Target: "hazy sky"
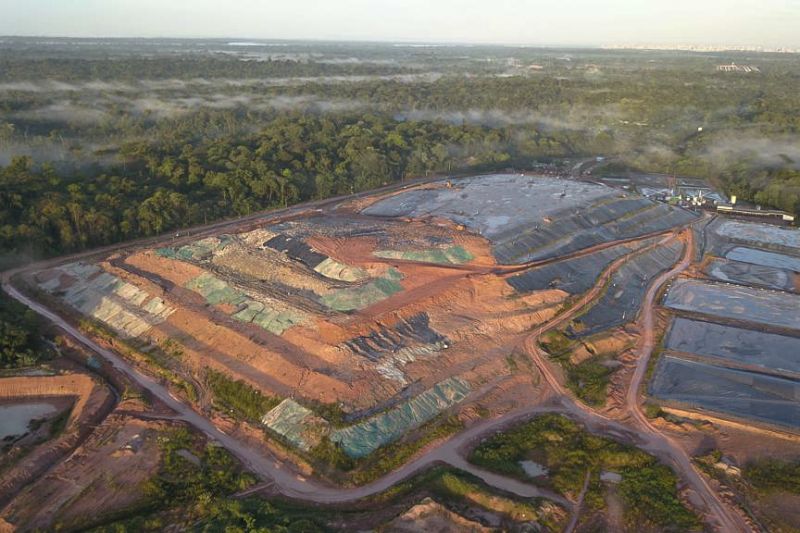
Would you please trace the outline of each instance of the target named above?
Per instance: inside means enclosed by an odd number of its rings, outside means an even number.
[[[800,0],[176,0],[0,0],[0,35],[13,35],[275,38],[447,42],[489,42],[519,44],[569,44],[584,45],[653,43],[658,44],[714,44],[780,46],[800,47]]]

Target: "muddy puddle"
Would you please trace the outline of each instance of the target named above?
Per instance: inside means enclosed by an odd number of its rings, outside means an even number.
[[[31,422],[39,419],[52,417],[59,411],[58,407],[48,402],[27,402],[25,403],[8,403],[0,404],[0,440],[8,438],[21,436],[28,432]]]
[[[530,460],[524,460],[519,462],[526,475],[532,478],[540,477],[545,476],[549,473],[548,469],[544,466],[540,464]]]

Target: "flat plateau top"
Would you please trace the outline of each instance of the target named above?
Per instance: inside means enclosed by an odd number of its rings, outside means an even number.
[[[420,188],[401,193],[377,202],[362,212],[367,215],[387,217],[403,217],[422,218],[428,216],[444,217],[471,228],[487,238],[491,238],[507,231],[512,227],[529,227],[537,225],[547,216],[591,205],[602,198],[619,195],[619,191],[606,186],[552,177],[515,174],[497,174],[453,180],[453,188]]]

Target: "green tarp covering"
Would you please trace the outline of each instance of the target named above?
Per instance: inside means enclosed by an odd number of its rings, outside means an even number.
[[[469,393],[470,387],[467,382],[459,378],[451,378],[436,385],[410,400],[384,413],[347,428],[334,430],[330,435],[331,441],[339,443],[346,454],[354,458],[362,457],[368,455],[380,447],[396,440],[408,431],[421,425],[437,416],[441,412],[463,400]]]
[[[241,307],[232,314],[233,318],[243,322],[256,324],[263,329],[279,335],[292,326],[304,322],[305,318],[299,313],[286,309],[282,310],[274,309],[262,302],[252,299],[245,294],[231,287],[224,281],[208,273],[204,273],[186,283],[186,288],[202,295],[208,303],[213,305],[226,304]]]
[[[261,421],[267,427],[285,438],[294,445],[303,450],[308,451],[319,443],[322,435],[328,432],[328,423],[308,409],[291,399],[286,399],[266,414]]]
[[[321,302],[329,308],[339,311],[349,311],[363,309],[373,304],[383,300],[396,293],[402,291],[402,286],[396,281],[403,277],[396,269],[390,269],[384,277],[373,280],[360,286],[342,289],[321,297]]]
[[[397,259],[420,262],[443,264],[462,264],[472,260],[474,257],[467,250],[460,246],[454,246],[444,249],[433,249],[414,251],[382,250],[375,251],[373,255],[377,257],[392,259]]]

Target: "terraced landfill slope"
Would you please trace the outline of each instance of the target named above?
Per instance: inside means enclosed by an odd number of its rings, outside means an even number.
[[[541,176],[497,175],[427,183],[381,196],[338,203],[320,210],[303,210],[275,219],[254,219],[221,231],[173,239],[156,246],[125,249],[92,262],[63,264],[34,274],[31,281],[67,307],[120,335],[172,381],[195,389],[196,396],[215,403],[211,371],[246,384],[270,399],[263,412],[248,412],[248,418],[293,447],[308,452],[328,439],[354,459],[369,454],[439,416],[464,408],[471,395],[501,394],[523,383],[539,383],[532,373],[516,371],[509,358],[522,337],[557,313],[567,298],[589,291],[613,261],[626,260],[612,288],[584,318],[586,333],[613,328],[634,318],[647,283],[679,258],[683,245],[677,239],[663,245],[651,232],[674,233],[699,215],[600,184]]]
[[[634,320],[650,282],[660,274],[673,266],[681,257],[684,244],[678,240],[640,252],[627,261],[613,276],[602,297],[586,312],[574,320],[569,330],[576,336],[585,337]]]
[[[567,260],[537,268],[533,268],[523,273],[512,276],[507,279],[508,283],[519,293],[524,293],[552,289],[562,290],[572,295],[580,294],[590,289],[600,274],[616,260],[646,246],[654,244],[656,240],[647,240],[631,244],[625,244],[605,249],[589,255]]]

